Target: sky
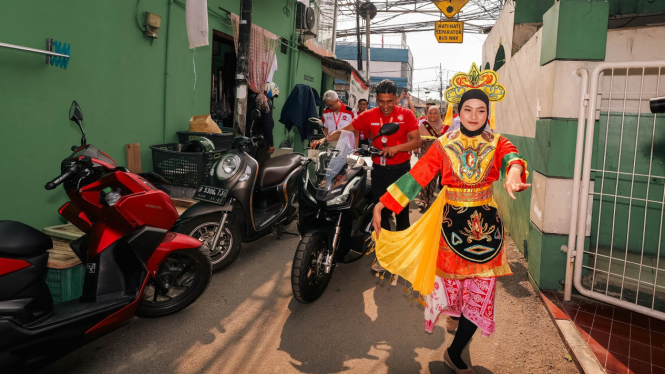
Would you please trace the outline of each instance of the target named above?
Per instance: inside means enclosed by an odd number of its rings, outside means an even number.
[[[438,99],[438,91],[425,95],[424,91],[426,87],[434,88],[439,86],[436,81],[438,77],[437,70],[440,63],[444,72],[444,79],[446,78],[447,70],[452,71],[448,75],[449,79],[456,72],[468,72],[473,61],[480,67],[482,56],[482,46],[486,38],[485,34],[464,33],[463,44],[441,44],[437,42],[433,30],[432,31],[418,32],[407,33],[407,44],[411,50],[414,62],[413,85],[413,91],[417,90],[419,85],[421,90],[418,95],[422,99],[431,98]],[[439,17],[429,14],[407,14],[394,19],[390,23],[399,24],[428,21]],[[384,44],[401,44],[401,34],[385,34],[384,39]],[[351,22],[338,22],[338,30],[348,29],[355,26],[355,21]],[[382,35],[371,35],[371,44],[381,44]],[[355,42],[355,37],[346,39],[338,39],[338,41],[346,41]],[[363,41],[366,36],[362,35]]]

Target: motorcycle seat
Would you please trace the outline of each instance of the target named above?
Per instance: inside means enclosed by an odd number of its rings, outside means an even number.
[[[53,247],[52,239],[49,236],[34,228],[19,222],[7,220],[0,220],[0,254],[23,257],[33,257],[44,253]]]
[[[268,160],[259,168],[257,183],[259,187],[264,187],[273,186],[283,182],[287,175],[301,165],[301,155],[296,153],[292,153],[275,157]]]

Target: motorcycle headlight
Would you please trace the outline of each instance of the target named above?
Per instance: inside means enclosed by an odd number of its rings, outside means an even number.
[[[328,206],[332,206],[346,204],[350,197],[350,194],[344,194],[340,196],[339,196],[327,201],[326,204]]]
[[[223,156],[219,162],[216,169],[217,175],[222,180],[231,178],[232,176],[236,174],[239,169],[241,163],[241,159],[237,154],[230,153]]]

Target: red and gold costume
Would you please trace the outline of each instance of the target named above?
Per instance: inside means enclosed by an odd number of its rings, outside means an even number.
[[[426,318],[425,329],[431,332],[441,311],[453,316],[463,315],[482,329],[484,336],[494,332],[494,305],[496,277],[512,274],[506,257],[503,225],[492,195],[492,183],[496,181],[514,165],[522,165],[521,179],[524,184],[528,175],[525,161],[511,142],[499,134],[487,130],[476,136],[468,137],[458,129],[439,137],[413,168],[390,187],[380,200],[389,209],[399,214],[438,174],[441,179],[442,190],[434,203],[424,215],[407,230],[396,232],[382,231],[376,245],[377,259],[386,270],[401,276],[412,283],[413,289],[427,296]]]

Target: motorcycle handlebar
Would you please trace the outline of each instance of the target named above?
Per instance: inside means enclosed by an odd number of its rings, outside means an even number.
[[[373,147],[368,148],[370,149],[364,149],[360,148],[356,150],[361,154],[372,155],[380,155],[382,151],[377,148]]]
[[[76,174],[78,171],[78,164],[73,164],[70,168],[54,179],[46,184],[45,187],[46,190],[52,190],[65,181]]]

